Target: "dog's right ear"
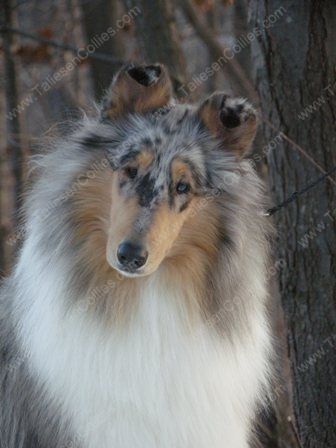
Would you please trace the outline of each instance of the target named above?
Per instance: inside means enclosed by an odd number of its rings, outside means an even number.
[[[115,119],[125,114],[134,112],[137,113],[145,113],[166,106],[172,98],[172,85],[166,68],[160,64],[153,64],[151,65],[130,65],[123,68],[117,73],[110,87],[107,95],[103,103],[102,116],[105,119]]]
[[[249,149],[256,133],[257,125],[257,114],[254,108],[245,99],[232,97],[222,92],[216,92],[204,101],[200,106],[198,110],[198,115],[202,122],[211,134],[219,140],[223,150],[229,151],[236,155],[237,158],[241,158]]]

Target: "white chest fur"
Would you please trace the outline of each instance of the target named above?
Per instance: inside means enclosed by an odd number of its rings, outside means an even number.
[[[251,336],[249,345],[243,345],[237,340],[233,345],[215,335],[213,328],[199,321],[191,328],[186,325],[179,306],[180,300],[178,292],[162,290],[159,284],[152,283],[143,293],[139,307],[129,327],[122,330],[112,328],[108,331],[96,322],[90,321],[84,313],[65,314],[57,300],[46,300],[46,294],[52,290],[45,282],[35,290],[35,297],[23,322],[23,337],[28,349],[32,352],[31,363],[35,374],[45,381],[51,397],[61,405],[65,416],[70,418],[75,436],[85,448],[246,448],[250,417],[260,388],[260,381],[264,376],[265,341],[268,337],[263,321],[256,318],[255,326],[256,332]]]

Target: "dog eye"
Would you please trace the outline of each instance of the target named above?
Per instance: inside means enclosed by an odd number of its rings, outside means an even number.
[[[184,182],[179,182],[176,186],[176,190],[177,194],[185,194],[189,192],[190,190],[190,185]]]
[[[134,179],[137,175],[138,171],[138,169],[134,167],[129,167],[125,169],[125,173],[130,179]]]

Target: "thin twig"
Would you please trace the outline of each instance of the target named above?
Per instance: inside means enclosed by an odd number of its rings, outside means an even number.
[[[336,171],[336,166],[333,167],[333,168],[312,182],[308,184],[303,188],[301,190],[297,190],[292,193],[289,197],[279,204],[267,210],[265,214],[267,216],[271,216],[282,208],[285,207],[295,200],[301,195],[306,193],[320,183],[325,179],[329,177],[328,176]]]
[[[85,51],[85,47],[81,48],[76,47],[62,42],[52,40],[10,27],[4,26],[0,26],[0,33],[4,34],[7,33],[11,33],[19,35],[25,38],[33,40],[37,42],[45,44],[45,45],[64,50],[69,51],[79,56],[80,56],[81,52]],[[108,53],[98,52],[96,51],[91,53],[87,52],[85,53],[85,57],[110,62],[123,64],[125,61],[119,59]]]
[[[318,170],[324,174],[328,173],[327,172],[298,144],[285,134],[281,131],[279,132],[277,128],[267,119],[263,116],[263,121],[270,127],[274,130],[278,132],[283,138],[293,146],[311,162]],[[327,179],[335,185],[336,185],[336,183],[333,179],[332,177],[328,176]]]

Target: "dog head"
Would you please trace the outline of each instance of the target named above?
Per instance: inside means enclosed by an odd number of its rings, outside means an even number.
[[[238,179],[239,161],[250,146],[256,130],[256,115],[254,109],[243,99],[230,97],[222,93],[216,93],[198,106],[176,104],[172,96],[172,86],[166,70],[161,64],[143,66],[127,66],[117,74],[103,103],[100,123],[87,133],[82,143],[91,152],[98,148],[108,162],[100,174],[83,188],[81,194],[91,201],[80,199],[81,212],[77,212],[77,218],[86,221],[87,230],[94,228],[87,221],[97,221],[97,214],[105,214],[98,224],[106,239],[102,238],[105,256],[109,266],[127,276],[139,276],[152,274],[165,260],[173,260],[196,250],[206,253],[216,250],[216,233],[218,216],[215,205],[222,192],[228,190],[233,181]],[[87,193],[90,185],[91,193]]]

